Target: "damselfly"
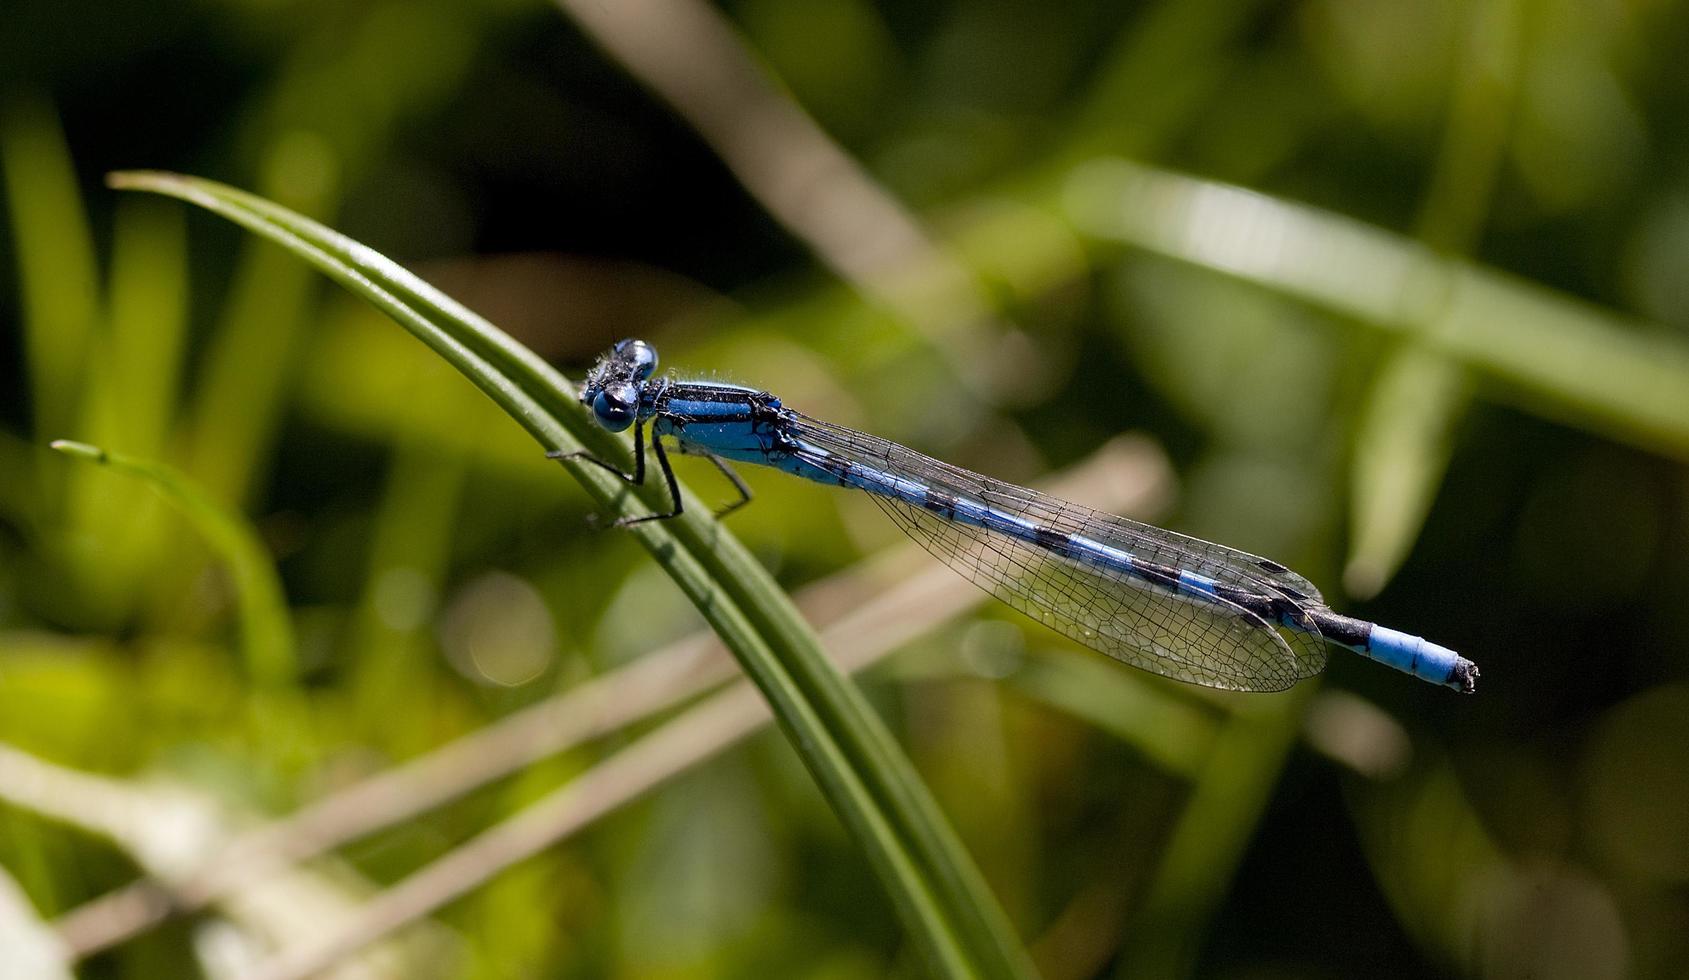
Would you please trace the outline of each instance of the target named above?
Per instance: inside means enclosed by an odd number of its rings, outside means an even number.
[[[1324,668],[1328,641],[1430,682],[1471,693],[1478,667],[1453,651],[1420,638],[1331,611],[1311,583],[1278,562],[1084,507],[947,464],[887,440],[797,413],[767,391],[729,384],[654,379],[658,356],[649,344],[633,339],[618,342],[591,370],[579,395],[599,424],[612,432],[635,428],[635,467],[631,473],[586,453],[551,453],[552,458],[581,458],[637,485],[646,476],[646,435],[673,502],[672,511],[619,520],[619,526],[680,516],[682,504],[663,438],[672,437],[681,452],[710,458],[741,495],[728,511],[750,501],[749,490],[725,461],[767,465],[813,481],[866,491],[903,530],[948,565],[1011,607],[1116,660],[1171,678],[1222,689],[1259,692],[1284,689]]]

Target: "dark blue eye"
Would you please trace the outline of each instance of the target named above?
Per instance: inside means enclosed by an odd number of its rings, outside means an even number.
[[[634,385],[626,383],[611,384],[597,393],[591,405],[600,425],[611,431],[623,431],[634,421],[638,399],[638,390]]]
[[[630,365],[637,380],[647,380],[654,372],[658,363],[658,355],[650,345],[640,340],[628,340],[623,342],[622,353]]]

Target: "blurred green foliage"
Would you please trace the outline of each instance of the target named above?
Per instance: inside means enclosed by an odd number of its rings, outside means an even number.
[[[1457,698],[1348,657],[1289,696],[1219,699],[1117,668],[994,606],[916,642],[863,682],[922,770],[1047,975],[1671,977],[1689,970],[1689,710],[1689,128],[1689,6],[1667,2],[1305,0],[1299,3],[731,2],[719,8],[771,76],[972,276],[961,294],[919,262],[886,294],[847,280],[738,182],[705,139],[557,7],[512,2],[68,4],[14,0],[0,24],[0,866],[48,922],[231,829],[277,816],[540,702],[697,629],[697,615],[628,539],[586,529],[589,504],[517,427],[431,353],[278,249],[160,201],[117,198],[101,184],[107,170],[143,166],[204,173],[310,214],[404,262],[572,373],[618,336],[644,335],[679,369],[771,387],[792,404],[1005,478],[1031,482],[1133,429],[1165,442],[1181,481],[1171,525],[1286,560],[1314,578],[1335,606],[1460,648],[1485,671],[1475,698]],[[872,976],[920,969],[869,870],[781,739],[763,735],[474,890],[369,965],[378,975]],[[642,721],[359,840],[310,865],[304,923],[327,922],[574,777],[651,727]],[[267,544],[287,598],[299,673],[283,707],[254,676],[225,559],[138,481],[48,451],[54,438],[82,440],[178,470]],[[731,526],[786,584],[804,586],[896,541],[867,501],[748,472],[758,498]],[[92,955],[88,976],[215,974],[276,935],[226,903]],[[718,65],[702,38],[669,57]],[[709,498],[708,467],[684,473]]]

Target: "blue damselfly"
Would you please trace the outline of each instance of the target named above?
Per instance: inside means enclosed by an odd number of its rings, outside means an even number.
[[[730,384],[654,378],[658,355],[642,340],[623,340],[602,357],[588,375],[580,396],[600,425],[612,431],[635,430],[635,468],[631,473],[584,453],[551,453],[554,458],[583,458],[639,485],[646,476],[646,438],[671,494],[673,511],[623,519],[620,525],[679,516],[680,497],[662,438],[671,437],[682,452],[709,457],[741,493],[729,510],[748,502],[751,494],[726,461],[770,466],[809,480],[866,491],[905,532],[947,564],[1006,604],[1117,660],[1167,677],[1212,687],[1244,691],[1279,691],[1323,669],[1328,641],[1433,683],[1470,693],[1479,674],[1475,665],[1450,649],[1386,627],[1334,613],[1307,579],[1269,559],[1090,509],[941,462],[888,440],[802,415],[766,391]]]

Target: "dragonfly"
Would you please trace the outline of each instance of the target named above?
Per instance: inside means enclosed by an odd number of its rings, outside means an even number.
[[[675,518],[684,512],[665,438],[681,453],[709,458],[740,494],[718,517],[750,502],[751,491],[728,463],[765,465],[808,480],[866,492],[902,530],[943,562],[1002,602],[1057,631],[1118,661],[1165,677],[1218,689],[1255,692],[1281,691],[1324,670],[1329,643],[1432,683],[1471,694],[1480,671],[1471,660],[1426,639],[1332,611],[1310,581],[1274,560],[1088,508],[945,463],[894,442],[796,412],[767,390],[726,383],[657,378],[658,352],[641,339],[616,343],[589,371],[578,396],[600,426],[615,433],[634,428],[633,472],[589,453],[554,451],[548,457],[597,464],[633,486],[645,483],[647,444],[670,494],[672,510],[619,519],[615,527]]]

